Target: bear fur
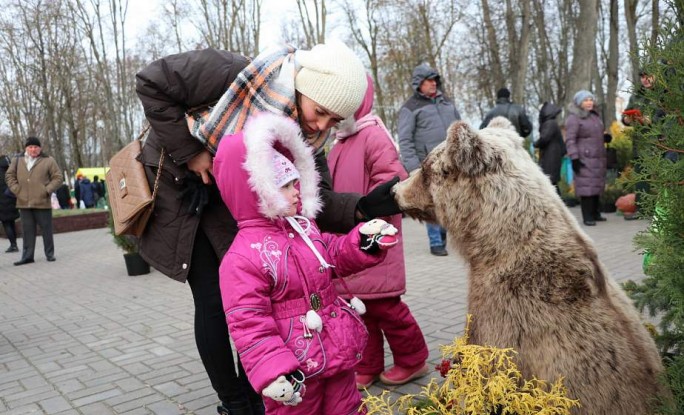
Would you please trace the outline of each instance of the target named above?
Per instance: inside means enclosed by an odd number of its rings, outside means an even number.
[[[400,207],[411,217],[440,224],[447,229],[451,243],[469,265],[468,313],[472,314],[470,343],[516,349],[517,363],[526,379],[536,378],[553,381],[562,376],[571,398],[580,400],[581,407],[574,410],[574,414],[652,414],[654,398],[662,392],[657,377],[664,370],[654,341],[644,327],[636,310],[622,290],[608,275],[591,241],[565,206],[549,180],[524,149],[522,140],[505,118],[497,117],[484,130],[476,131],[463,122],[453,123],[447,133],[447,139],[427,156],[420,169],[394,187],[395,197]]]

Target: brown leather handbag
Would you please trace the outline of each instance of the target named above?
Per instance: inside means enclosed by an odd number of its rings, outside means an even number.
[[[142,142],[149,130],[148,124],[139,137],[127,145],[109,160],[109,169],[105,176],[107,187],[107,193],[113,221],[115,235],[129,235],[140,237],[143,232],[152,213],[160,176],[163,168],[164,156],[164,149],[161,153],[153,189],[150,189],[145,172],[144,165],[137,159],[142,149]]]

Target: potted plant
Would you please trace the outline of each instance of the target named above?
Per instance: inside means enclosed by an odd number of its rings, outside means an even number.
[[[138,250],[139,243],[136,237],[128,235],[116,235],[114,232],[114,227],[112,217],[110,212],[109,219],[109,228],[115,244],[124,251],[124,258],[128,275],[133,276],[142,275],[150,273],[150,266],[142,257],[139,253]]]

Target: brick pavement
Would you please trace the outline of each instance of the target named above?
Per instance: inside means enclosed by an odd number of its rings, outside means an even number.
[[[216,397],[205,374],[195,347],[192,322],[193,308],[189,287],[173,281],[155,271],[145,276],[127,277],[122,257],[104,228],[55,235],[57,263],[45,262],[40,239],[37,244],[36,263],[19,267],[11,265],[19,255],[0,253],[0,413],[10,415],[33,414],[117,414],[136,415],[215,414]],[[429,255],[424,227],[416,222],[406,219],[404,240],[407,259],[408,294],[404,296],[421,326],[430,348],[429,364],[433,366],[441,359],[439,345],[448,343],[463,331],[466,308],[466,276],[463,264],[454,254],[441,258]],[[609,221],[592,228],[584,228],[597,245],[599,256],[613,276],[619,280],[643,278],[640,255],[633,248],[632,237],[647,226],[646,221],[625,221],[620,217],[609,213]],[[375,394],[387,389],[394,395],[416,392],[437,374],[433,374],[401,387],[372,386],[369,391]],[[572,212],[578,217],[580,208],[572,208]],[[2,240],[0,252],[4,251],[6,240]],[[388,353],[387,366],[392,363]]]

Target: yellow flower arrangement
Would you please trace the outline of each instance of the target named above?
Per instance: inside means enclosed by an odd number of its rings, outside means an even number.
[[[539,379],[524,380],[514,361],[515,350],[468,344],[468,332],[472,316],[468,316],[465,334],[455,339],[452,344],[441,347],[444,360],[441,365],[437,367],[445,378],[441,385],[434,379],[416,395],[404,395],[392,403],[388,391],[379,396],[368,396],[364,400],[369,415],[393,415],[395,410],[408,415],[440,415],[444,414],[467,415],[497,414],[502,415],[525,415],[529,414],[546,415],[569,415],[572,407],[579,406],[579,402],[566,397],[567,391],[560,378],[551,384]]]

